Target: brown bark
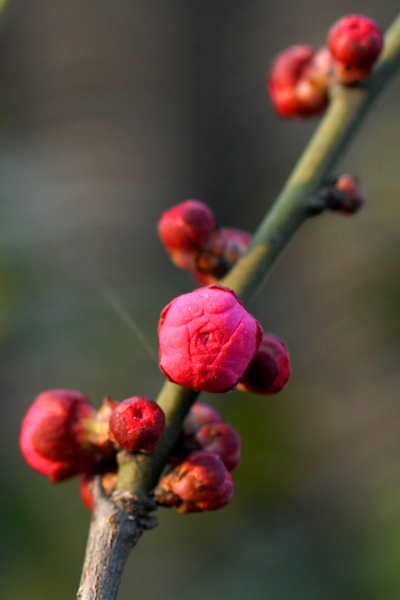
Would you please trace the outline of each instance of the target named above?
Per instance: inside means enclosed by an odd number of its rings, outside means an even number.
[[[80,586],[77,595],[77,600],[116,600],[123,570],[130,552],[139,540],[143,532],[156,526],[156,519],[148,514],[156,508],[155,502],[147,498],[140,499],[129,493],[114,493],[112,499],[108,498],[105,494],[99,477],[93,488],[94,506]]]

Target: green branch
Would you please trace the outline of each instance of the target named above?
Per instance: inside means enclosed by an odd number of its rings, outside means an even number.
[[[315,194],[323,185],[352,140],[376,100],[400,66],[400,14],[386,33],[384,50],[380,61],[371,77],[363,84],[352,87],[338,85],[332,90],[329,108],[314,135],[300,158],[282,191],[255,234],[251,247],[247,253],[220,283],[234,289],[245,303],[253,297],[265,278],[277,258],[299,228],[310,215],[310,205]]]
[[[3,14],[3,13],[7,7],[10,2],[10,0],[0,0],[0,18]]]

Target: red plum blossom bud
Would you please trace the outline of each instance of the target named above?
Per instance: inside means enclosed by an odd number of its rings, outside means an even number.
[[[161,439],[165,426],[165,417],[164,413],[157,403],[144,397],[132,397],[121,402],[113,411],[110,418],[109,425],[110,437],[118,444],[128,450],[134,452],[153,452]]]
[[[219,457],[209,452],[199,451],[191,453],[183,463],[174,469],[161,480],[155,492],[158,503],[169,506],[175,506],[180,513],[197,512],[204,510],[215,510],[225,505],[233,497],[233,483],[230,474]]]
[[[371,67],[378,57],[383,47],[383,35],[379,26],[372,20],[360,15],[350,15],[344,17],[335,23],[328,32],[328,47],[333,57],[338,61],[337,70],[337,76],[342,82],[350,84],[365,79],[369,74]]]
[[[227,469],[230,471],[234,470],[239,464],[241,459],[241,439],[239,433],[230,425],[222,423],[215,423],[215,424],[204,426],[194,435],[194,440],[198,445],[199,449],[213,453],[220,457]]]
[[[208,287],[202,288],[176,298],[162,310],[159,325],[160,367],[169,380],[186,387],[201,391],[214,392],[224,392],[234,388],[243,375],[249,363],[253,357],[261,340],[262,330],[257,320],[246,311],[234,292],[219,285],[215,284]]]
[[[96,411],[91,405],[89,399],[79,392],[68,390],[50,390],[39,395],[25,416],[22,425],[20,439],[20,447],[24,457],[30,466],[44,475],[48,476],[52,483],[58,482],[83,472],[89,468],[94,461],[97,449],[90,441],[90,422],[96,420]]]
[[[280,339],[271,334],[264,334],[263,338],[257,352],[248,367],[238,387],[240,389],[257,394],[268,395],[277,393],[282,389],[289,379],[291,374],[291,369],[289,355],[285,345]]]
[[[317,56],[316,48],[304,45],[297,45],[289,48],[278,55],[273,62],[268,77],[268,89],[273,107],[280,116],[286,118],[298,118],[318,115],[324,111],[328,103],[326,74],[320,71],[321,60]]]
[[[195,434],[202,426],[213,424],[222,423],[222,418],[218,412],[210,405],[203,403],[195,403],[191,408],[183,424],[183,434],[187,436]]]
[[[158,226],[158,230],[161,240],[170,254],[171,258],[180,268],[189,269],[194,268],[199,250],[203,245],[208,236],[216,229],[216,223],[214,215],[210,208],[203,203],[197,200],[187,200],[165,212],[160,219]]]
[[[171,451],[169,462],[172,464],[179,464],[192,452],[198,450],[203,449],[201,445],[195,439],[195,435],[202,427],[209,425],[216,425],[222,423],[222,418],[218,412],[211,406],[203,403],[195,403],[190,410],[184,422],[180,433]]]

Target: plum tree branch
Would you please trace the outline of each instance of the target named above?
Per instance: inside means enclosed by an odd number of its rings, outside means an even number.
[[[332,89],[330,106],[280,194],[256,232],[249,250],[220,283],[234,290],[246,304],[253,298],[276,260],[299,228],[310,217],[313,198],[319,188],[323,185],[352,140],[375,101],[400,67],[400,14],[386,33],[384,50],[380,61],[370,78],[365,82],[352,87],[337,85]],[[137,542],[144,529],[150,527],[146,520],[148,512],[155,507],[151,502],[151,494],[162,472],[185,417],[198,396],[196,392],[166,381],[157,400],[166,414],[167,426],[162,440],[154,453],[146,455],[121,454],[117,490],[109,500],[100,491],[96,494],[94,511],[80,588],[78,594],[79,600],[115,600],[124,564],[131,549]],[[125,501],[121,503],[121,494]]]
[[[310,205],[314,195],[325,182],[353,139],[368,113],[381,93],[400,67],[400,14],[393,23],[385,36],[385,44],[381,59],[373,73],[366,82],[349,88],[339,84],[333,88],[329,107],[317,130],[304,151],[287,182],[268,213],[256,232],[249,250],[220,283],[235,290],[244,302],[252,299],[278,257],[298,229],[310,217]]]

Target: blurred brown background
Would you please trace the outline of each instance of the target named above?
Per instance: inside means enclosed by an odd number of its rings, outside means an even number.
[[[78,585],[90,516],[79,500],[76,480],[52,487],[22,461],[17,443],[21,418],[39,391],[57,387],[80,389],[98,406],[106,393],[120,400],[138,393],[155,398],[163,380],[155,362],[116,312],[111,299],[117,295],[156,351],[158,314],[166,303],[195,285],[171,265],[156,235],[156,221],[163,210],[187,198],[200,198],[213,208],[220,224],[254,230],[276,195],[314,129],[315,122],[281,122],[272,112],[265,89],[265,74],[273,55],[293,43],[323,44],[329,26],[343,14],[363,13],[387,27],[399,9],[395,0],[339,2],[309,0],[301,2],[141,0],[29,1],[12,0],[0,24],[0,280],[0,383],[1,395],[0,596],[6,600],[73,599]],[[286,390],[276,397],[260,398],[241,393],[208,398],[243,435],[243,461],[235,476],[236,494],[231,504],[219,513],[183,516],[160,509],[158,529],[146,534],[128,561],[119,599],[230,600],[396,600],[400,597],[400,281],[399,277],[400,77],[379,102],[340,168],[361,175],[368,192],[368,206],[353,219],[328,214],[307,224],[291,244],[251,308],[266,329],[285,339],[291,351],[294,377]]]

